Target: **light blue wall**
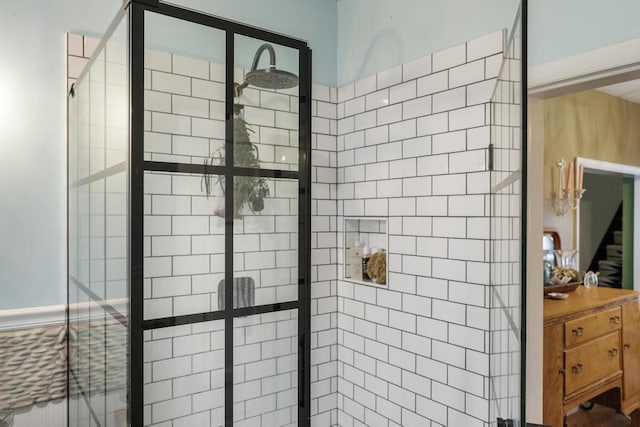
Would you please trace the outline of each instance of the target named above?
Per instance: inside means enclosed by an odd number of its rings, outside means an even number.
[[[185,0],[176,0],[176,4],[247,24],[267,29],[299,39],[306,40],[309,44],[313,51],[313,82],[328,85],[335,85],[336,80],[337,9],[335,0]],[[254,54],[251,51],[249,62]]]
[[[530,65],[537,65],[601,47],[640,37],[640,0],[617,0],[613,1],[593,0],[530,0],[529,5],[529,52],[528,56]]]
[[[512,28],[519,1],[514,0],[352,0],[338,0],[338,47],[337,52],[338,84],[342,85],[428,54],[504,28]]]
[[[65,32],[72,30],[94,34],[103,33],[121,4],[121,0],[71,0],[60,1],[40,0],[16,1],[0,1],[0,114],[0,237],[0,309],[62,304],[65,296],[66,254],[66,117]]]
[[[204,60],[219,64],[224,64],[226,60],[226,35],[225,31],[150,12],[145,18],[145,48],[152,49]],[[234,48],[235,60],[234,67],[249,69],[252,64],[254,56],[260,46],[266,42],[262,40],[236,34]],[[278,69],[299,74],[299,55],[298,50],[273,43],[269,43],[274,49],[276,56],[276,65]],[[335,61],[326,61],[316,60],[317,67],[323,67],[329,62],[333,63],[332,76],[323,75],[314,78],[315,83],[325,78],[324,84],[335,84]],[[258,69],[265,68],[269,63],[269,55],[265,50],[259,60]],[[335,59],[335,49],[331,54]]]
[[[520,0],[338,0],[338,18],[337,83],[342,85],[411,60],[502,28],[511,29]],[[530,65],[536,65],[597,48],[640,37],[640,0],[617,0],[613,2],[598,0],[530,0],[529,5],[529,49],[528,56]]]

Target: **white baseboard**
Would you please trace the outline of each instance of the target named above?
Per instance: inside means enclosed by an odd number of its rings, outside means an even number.
[[[7,330],[19,329],[64,323],[65,319],[65,305],[54,305],[56,306],[35,307],[16,309],[4,310],[0,310],[0,331]]]
[[[53,306],[36,307],[5,310],[0,310],[0,331],[31,328],[50,325],[61,324],[65,322],[65,305],[57,305]],[[72,318],[76,320],[89,319],[91,314],[89,309],[93,307],[95,311],[96,302],[83,302],[78,304],[73,304],[70,308]],[[112,307],[119,313],[126,314],[128,309],[128,299],[123,298],[109,300],[103,301]]]

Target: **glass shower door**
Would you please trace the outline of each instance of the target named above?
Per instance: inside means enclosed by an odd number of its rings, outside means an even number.
[[[144,52],[143,70],[132,69],[133,76],[144,83],[142,140],[144,148],[137,159],[143,170],[143,186],[132,199],[142,201],[143,231],[133,236],[141,243],[137,259],[142,261],[143,316],[140,322],[142,333],[142,426],[287,426],[308,425],[308,344],[308,302],[310,218],[309,158],[309,84],[300,84],[308,74],[303,68],[308,50],[304,43],[161,3],[159,8],[133,4],[144,24],[143,44]],[[136,145],[136,130],[131,144]]]
[[[522,287],[524,259],[522,251],[523,227],[523,157],[522,96],[523,83],[522,74],[522,26],[520,9],[513,30],[506,44],[504,60],[490,105],[491,123],[491,187],[490,202],[491,216],[490,235],[491,239],[490,260],[491,323],[490,350],[490,390],[491,396],[490,419],[498,422],[498,427],[524,426],[523,366],[524,348],[521,319],[523,310]]]
[[[128,133],[128,74],[127,27],[126,12],[121,12],[96,50],[91,60],[71,89],[68,100],[68,279],[67,287],[68,321],[68,423],[71,427],[90,426],[109,427],[123,426],[127,421],[128,367],[127,352],[129,332],[127,264],[128,260],[127,241],[129,236],[127,207],[128,157],[127,153]]]
[[[235,170],[233,194],[234,201],[233,242],[233,286],[234,300],[226,307],[233,310],[233,412],[234,424],[257,426],[298,426],[298,385],[299,281],[301,269],[299,249],[304,225],[300,212],[299,180],[300,160],[299,112],[300,90],[298,79],[300,58],[296,49],[241,35],[234,35],[234,161]]]
[[[212,186],[211,191],[204,191],[203,180],[220,181],[220,173],[205,174],[205,164],[211,153],[225,154],[225,31],[150,11],[144,11],[144,63],[143,206],[143,356],[143,426],[165,425],[220,426],[225,425],[225,331],[224,308],[219,305],[219,282],[225,278],[225,220],[214,214],[217,199],[224,199],[224,186]]]

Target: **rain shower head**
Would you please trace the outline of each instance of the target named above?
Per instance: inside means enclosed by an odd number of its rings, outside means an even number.
[[[246,74],[244,82],[236,87],[240,91],[249,85],[267,89],[288,89],[297,86],[299,81],[298,76],[290,72],[276,69],[276,55],[273,48],[270,44],[266,43],[259,47],[255,54],[250,71]],[[270,64],[266,69],[257,69],[258,64],[260,57],[265,50],[269,52]]]
[[[245,78],[245,83],[261,88],[272,89],[287,89],[292,88],[298,85],[298,77],[294,74],[288,71],[278,70],[273,67],[248,72]]]

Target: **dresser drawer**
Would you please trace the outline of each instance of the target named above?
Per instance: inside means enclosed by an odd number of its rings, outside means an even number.
[[[588,341],[594,338],[609,332],[621,329],[621,307],[616,307],[611,309],[577,319],[565,322],[565,346],[568,347]]]
[[[565,395],[569,395],[594,382],[609,375],[621,370],[620,332],[615,331],[584,344],[565,351]]]

